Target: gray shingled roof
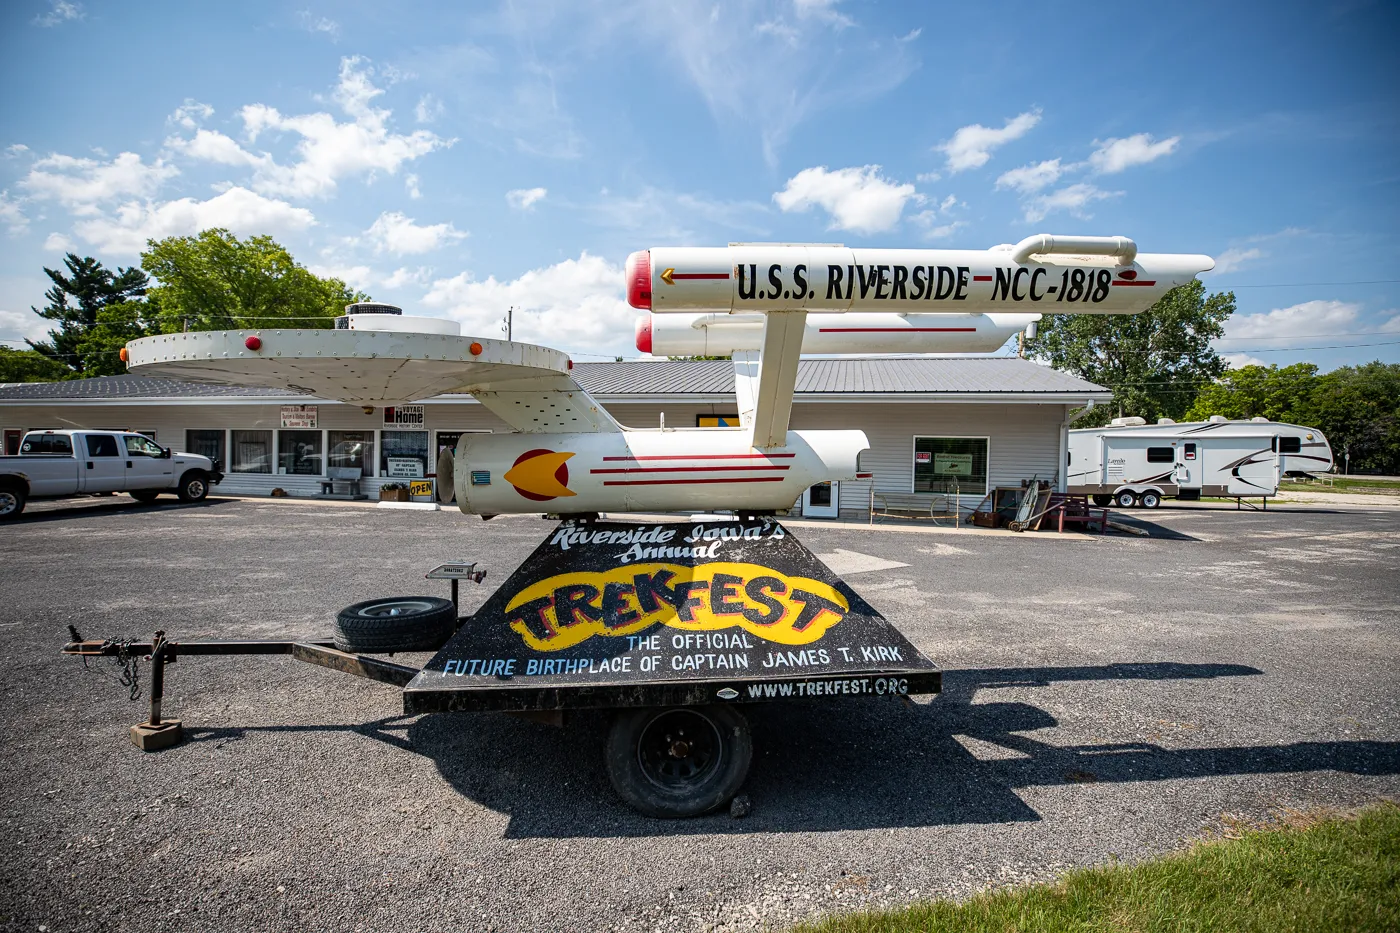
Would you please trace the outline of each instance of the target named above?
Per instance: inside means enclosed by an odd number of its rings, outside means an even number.
[[[891,393],[1061,393],[1078,394],[1104,391],[1101,387],[1054,369],[1016,358],[871,358],[817,359],[800,361],[796,389],[798,393],[886,394]],[[733,365],[727,361],[641,360],[637,361],[578,363],[572,373],[584,388],[597,396],[708,396],[734,393]],[[229,387],[127,375],[59,382],[0,384],[0,400],[44,400],[146,398],[284,397],[299,394],[291,390]]]

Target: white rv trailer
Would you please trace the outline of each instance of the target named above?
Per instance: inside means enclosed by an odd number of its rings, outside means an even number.
[[[1107,426],[1069,431],[1067,492],[1091,495],[1096,504],[1155,508],[1165,496],[1192,501],[1204,497],[1247,498],[1276,496],[1281,475],[1328,472],[1333,468],[1333,454],[1325,436],[1315,428],[1269,421],[1264,418],[1231,421],[1215,415],[1209,421],[1176,423],[1164,418],[1152,425],[1137,417],[1117,418]]]

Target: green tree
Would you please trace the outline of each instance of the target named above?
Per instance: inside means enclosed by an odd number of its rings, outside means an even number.
[[[367,298],[336,278],[319,278],[295,261],[289,252],[269,236],[254,236],[242,241],[225,229],[208,229],[196,236],[174,237],[149,242],[147,251],[141,254],[143,268],[159,283],[148,292],[162,332],[288,326],[302,328],[331,327],[346,304]]]
[[[1400,364],[1387,364],[1376,361],[1365,365],[1342,367],[1319,376],[1301,413],[1300,423],[1319,428],[1328,438],[1340,468],[1346,452],[1350,454],[1350,471],[1391,474],[1400,473]]]
[[[122,374],[128,370],[120,357],[120,351],[130,341],[149,334],[158,333],[157,322],[150,316],[154,306],[146,302],[122,302],[108,305],[99,311],[96,322],[77,344],[75,351],[82,376],[86,378]]]
[[[1234,419],[1265,417],[1273,421],[1298,423],[1308,409],[1308,401],[1317,382],[1317,366],[1310,363],[1297,363],[1285,367],[1253,365],[1227,371],[1214,383],[1201,389],[1193,404],[1184,414],[1185,421],[1202,421],[1215,414]]]
[[[35,350],[18,350],[8,347],[0,346],[0,383],[38,382],[57,381],[73,375],[72,369]]]
[[[28,341],[33,350],[69,368],[69,375],[82,372],[78,357],[78,348],[97,321],[100,312],[109,305],[133,302],[146,294],[148,283],[147,275],[140,268],[119,268],[115,273],[105,268],[98,260],[69,253],[63,261],[69,273],[47,268],[43,270],[54,285],[44,294],[49,303],[44,309],[32,308],[35,313],[59,325],[49,332],[50,340],[39,342]]]
[[[1191,405],[1200,389],[1219,377],[1228,367],[1209,343],[1223,334],[1223,323],[1236,308],[1233,292],[1206,294],[1203,283],[1194,281],[1171,290],[1148,310],[1135,315],[1050,314],[1041,321],[1036,339],[1026,341],[1027,354],[1113,390],[1114,401],[1082,416],[1081,424],[1103,424],[1116,414],[1138,415],[1151,421],[1161,416],[1180,418]]]

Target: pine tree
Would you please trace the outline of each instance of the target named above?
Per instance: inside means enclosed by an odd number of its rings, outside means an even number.
[[[44,309],[32,308],[35,313],[57,323],[57,327],[49,331],[49,341],[27,341],[34,350],[75,371],[83,370],[80,350],[89,333],[99,323],[99,315],[106,307],[144,298],[149,283],[146,274],[138,267],[120,268],[114,273],[104,267],[98,260],[69,253],[64,260],[68,275],[61,270],[43,269],[54,285],[44,294],[49,303]]]

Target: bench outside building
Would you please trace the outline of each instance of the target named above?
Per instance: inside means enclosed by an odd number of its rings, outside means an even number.
[[[369,497],[361,492],[360,484],[363,470],[359,467],[337,467],[333,466],[327,468],[326,478],[320,481],[321,492],[319,497],[350,500],[363,500]],[[340,494],[335,494],[335,485],[339,481],[347,486],[347,492]]]

